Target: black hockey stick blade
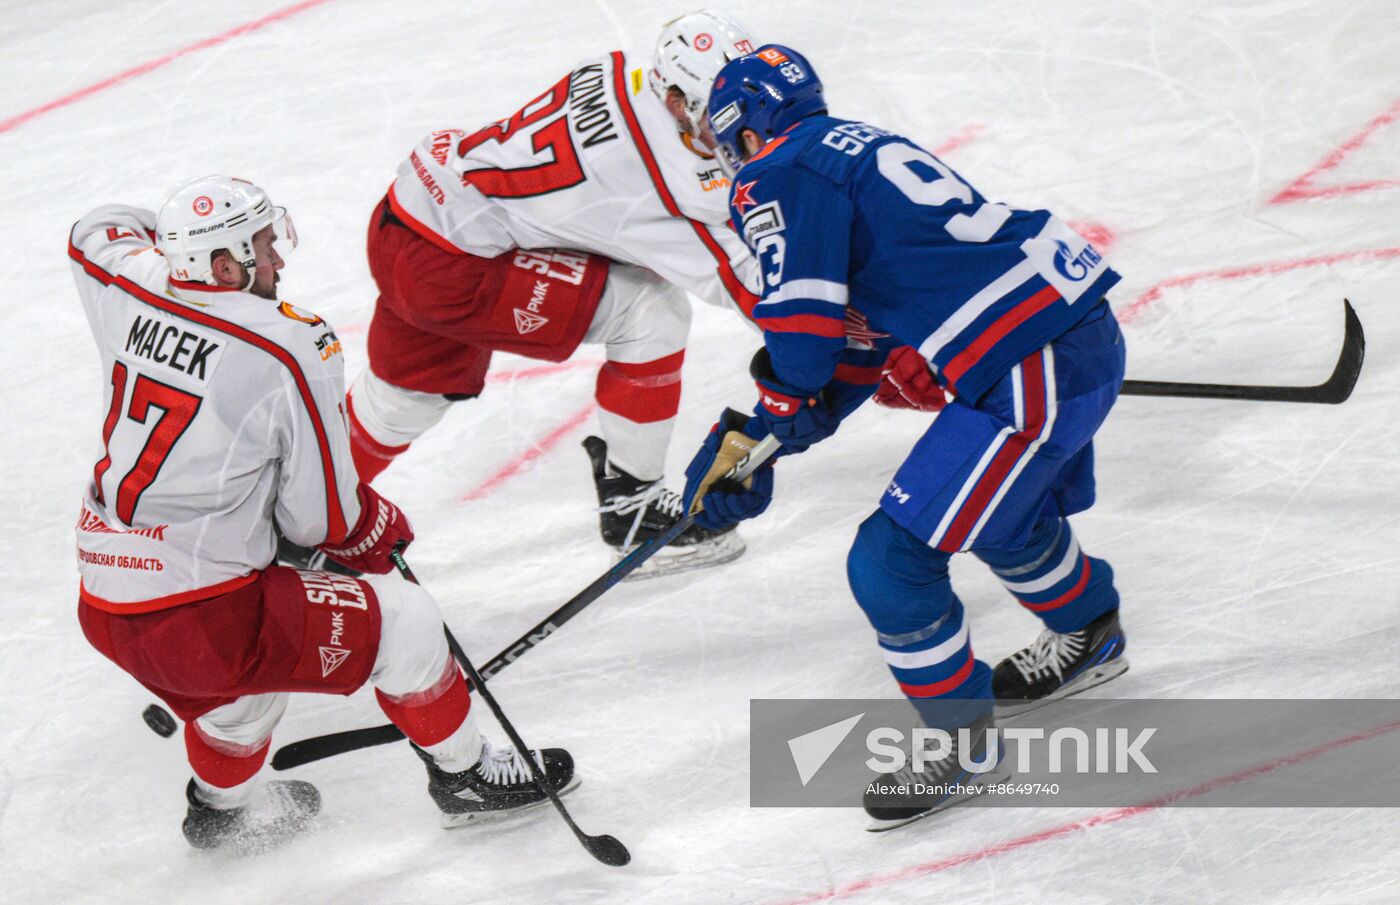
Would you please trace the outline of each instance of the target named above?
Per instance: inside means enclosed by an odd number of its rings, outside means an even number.
[[[601,834],[593,836],[584,836],[583,840],[586,850],[598,860],[603,863],[610,866],[623,866],[629,863],[631,859],[630,853],[618,839],[608,834]]]
[[[1345,328],[1342,349],[1333,372],[1324,383],[1307,387],[1207,384],[1125,380],[1120,395],[1227,399],[1231,400],[1339,404],[1348,399],[1358,379],[1364,359],[1365,339],[1361,323],[1350,302],[1345,299]]]
[[[589,585],[481,667],[479,673],[486,681],[543,641],[690,527],[694,518],[686,515],[664,532],[640,544]],[[270,760],[273,769],[280,771],[363,748],[392,743],[405,737],[392,723],[379,726],[340,731],[293,742],[279,748]],[[779,449],[780,444],[770,436],[755,446],[746,459],[736,467],[734,477],[741,480],[756,470]]]
[[[279,748],[269,762],[273,769],[280,771],[364,748],[387,744],[405,739],[403,734],[393,723],[379,726],[340,731],[293,742]]]

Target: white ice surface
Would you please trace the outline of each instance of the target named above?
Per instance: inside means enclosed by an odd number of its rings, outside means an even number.
[[[326,796],[321,831],[261,860],[229,861],[193,855],[181,840],[183,749],[141,725],[144,691],[86,645],[76,622],[72,522],[97,450],[102,379],[63,254],[68,225],[101,202],[157,204],[176,180],[218,170],[257,179],[294,212],[305,243],[286,274],[285,296],[341,327],[352,372],[361,366],[373,294],[362,252],[364,223],[405,151],[427,130],[501,118],[556,78],[571,61],[617,46],[648,48],[658,26],[685,6],[621,1],[512,3],[330,1],[0,132],[0,282],[6,294],[0,344],[3,587],[0,626],[0,901],[21,903],[785,902],[839,892],[857,902],[1400,902],[1400,839],[1394,810],[1173,810],[1144,813],[1059,835],[1039,836],[1096,811],[969,810],[895,834],[867,835],[858,812],[752,810],[746,805],[749,698],[890,696],[894,688],[844,582],[845,549],[922,425],[919,417],[864,409],[827,445],[783,464],[772,511],[744,528],[751,550],[736,564],[694,576],[619,587],[493,684],[527,740],[571,747],[585,782],[569,803],[586,830],[617,834],[636,857],[623,871],[593,864],[548,812],[501,831],[440,831],[417,762],[402,745],[358,753],[302,769]],[[1160,282],[1196,273],[1400,247],[1400,187],[1271,206],[1273,197],[1400,99],[1400,16],[1393,1],[852,3],[773,0],[739,11],[759,33],[804,49],[826,81],[834,112],[900,130],[934,148],[973,125],[982,131],[946,158],[987,195],[1110,228],[1120,312]],[[1098,439],[1100,504],[1076,522],[1084,546],[1116,566],[1133,670],[1105,690],[1121,696],[1395,697],[1400,525],[1400,258],[1338,262],[1169,288],[1125,325],[1134,378],[1309,383],[1328,373],[1340,338],[1342,296],[1353,300],[1368,332],[1367,366],[1353,399],[1341,408],[1124,398]],[[481,400],[460,406],[384,476],[380,486],[415,518],[414,566],[471,652],[482,660],[606,569],[578,430],[484,500],[459,499],[590,400],[592,376],[583,368],[547,380],[492,386]],[[278,9],[278,3],[7,2],[0,11],[0,120]],[[718,311],[698,309],[671,462],[672,482],[722,405],[748,403],[751,333]],[[1037,629],[975,561],[953,567],[980,656],[994,660],[1030,641]],[[1314,188],[1400,178],[1400,121],[1381,128],[1311,183]],[[296,698],[276,741],[383,721],[367,691],[350,698]],[[937,870],[944,859],[977,851],[981,860]]]

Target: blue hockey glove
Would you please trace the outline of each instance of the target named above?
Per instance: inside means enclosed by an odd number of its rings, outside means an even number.
[[[741,482],[724,477],[742,461],[765,434],[761,421],[727,408],[684,473],[687,479],[683,499],[688,511],[695,516],[695,523],[705,529],[715,531],[762,513],[771,502],[774,476],[771,461]]]
[[[799,452],[835,433],[840,424],[841,416],[820,394],[809,394],[786,386],[778,380],[773,370],[768,351],[765,346],[756,353],[750,364],[750,372],[756,383],[759,393],[759,401],[754,410],[755,418],[763,423],[763,429],[775,436],[789,452]]]

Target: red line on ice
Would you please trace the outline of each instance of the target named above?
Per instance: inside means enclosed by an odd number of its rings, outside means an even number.
[[[1173,803],[1203,795],[1316,757],[1329,752],[1400,730],[1400,722],[1393,722],[1328,742],[1166,795],[1143,804],[1115,809],[1084,819],[991,845],[985,848],[863,879],[823,892],[785,902],[781,905],[806,905],[842,898],[910,879],[941,872],[1086,830],[1155,811]]]
[[[1107,252],[1116,242],[1116,234],[1105,225],[1092,221],[1071,221],[1068,225],[1076,232],[1095,246],[1098,251]]]
[[[0,121],[0,134],[9,131],[52,110],[58,109],[154,70],[183,57],[208,49],[323,4],[329,0],[303,0],[303,1],[182,48],[92,84],[52,101]]]
[[[1393,187],[1400,186],[1400,179],[1384,179],[1360,183],[1307,189],[1289,190],[1274,199],[1271,203],[1281,203],[1295,200],[1325,198]]]
[[[1269,204],[1278,204],[1312,198],[1326,197],[1400,185],[1400,179],[1389,179],[1332,187],[1316,188],[1311,185],[1312,180],[1320,174],[1336,167],[1349,155],[1367,141],[1376,132],[1400,118],[1400,100],[1396,100],[1385,112],[1370,122],[1367,126],[1327,154],[1322,160],[1270,200]]]
[[[486,497],[519,472],[530,462],[546,453],[591,415],[597,405],[590,403],[545,437],[530,447],[518,457],[484,482],[463,496],[463,502],[475,501]],[[511,383],[517,380],[529,380],[574,370],[599,367],[602,363],[596,360],[580,359],[523,368],[511,371],[488,373],[487,383]]]
[[[598,368],[604,363],[597,360],[580,359],[523,368],[511,371],[488,373],[487,383],[511,382],[548,376],[559,373],[587,368]]]
[[[1126,307],[1119,315],[1119,320],[1125,323],[1131,321],[1147,307],[1161,297],[1165,290],[1211,280],[1227,280],[1280,273],[1303,268],[1355,261],[1380,260],[1400,257],[1400,247],[1359,250],[1316,257],[1243,266],[1173,277],[1160,282],[1145,292]]]
[[[986,126],[981,124],[974,124],[965,127],[953,135],[942,144],[933,149],[932,153],[936,156],[948,154],[960,148],[974,140],[985,130]]]
[[[593,413],[596,407],[596,403],[590,402],[572,415],[549,434],[529,447],[515,459],[461,498],[463,502],[476,501],[489,495],[502,484],[520,472],[531,462],[548,452],[570,433],[584,423]]]

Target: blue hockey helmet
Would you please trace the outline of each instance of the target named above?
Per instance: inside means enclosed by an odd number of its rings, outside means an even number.
[[[809,63],[800,53],[782,45],[768,44],[749,54],[729,62],[719,72],[709,95],[708,114],[720,163],[733,175],[747,157],[739,137],[742,130],[751,129],[767,141],[804,118],[826,110],[822,83]]]

